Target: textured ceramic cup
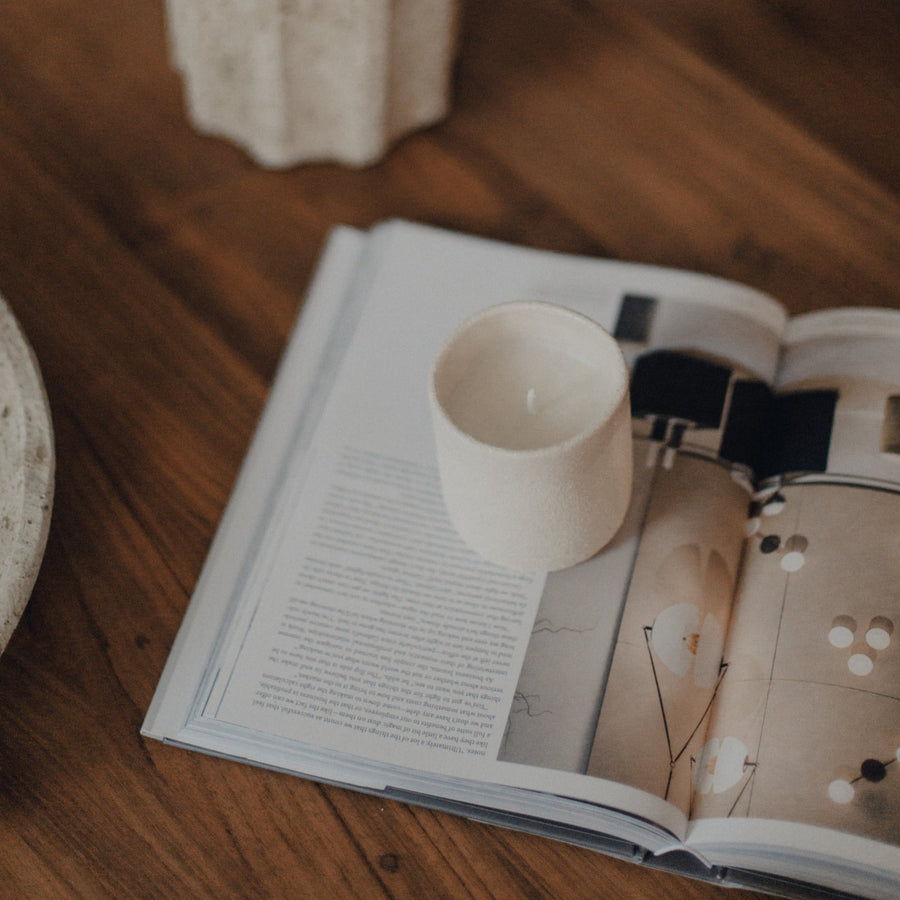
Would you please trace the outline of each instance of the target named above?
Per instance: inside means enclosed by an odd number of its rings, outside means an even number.
[[[451,520],[463,539],[486,559],[520,571],[549,571],[568,567],[591,557],[614,536],[625,516],[631,496],[632,474],[631,428],[627,368],[618,344],[601,326],[576,312],[544,302],[514,302],[491,307],[470,318],[451,336],[436,357],[429,380],[432,417],[443,496]]]

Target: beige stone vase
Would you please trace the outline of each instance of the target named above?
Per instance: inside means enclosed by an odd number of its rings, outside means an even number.
[[[53,496],[55,456],[51,420],[42,380],[36,360],[16,320],[4,300],[0,296],[0,654],[4,650],[30,596],[42,559],[49,527]]]
[[[225,137],[245,147],[257,162],[268,167],[287,167],[298,163],[331,160],[359,168],[377,162],[393,142],[411,131],[434,123],[447,114],[450,76],[455,49],[458,0],[166,0],[172,62],[183,76],[188,113],[198,131]]]

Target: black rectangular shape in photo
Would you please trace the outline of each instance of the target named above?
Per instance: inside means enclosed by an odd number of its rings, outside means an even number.
[[[631,382],[631,403],[633,416],[654,416],[687,421],[699,427],[715,428],[720,424],[728,391],[731,370],[719,364],[677,352],[660,350],[651,352],[638,358],[635,364]]]
[[[834,417],[838,396],[837,390],[811,390],[787,393],[775,396],[771,404],[769,418],[765,431],[764,448],[759,475],[763,477],[800,472],[826,472]]]
[[[891,395],[886,399],[884,421],[882,433],[882,441],[881,452],[900,455],[900,395]]]
[[[748,466],[754,472],[758,471],[762,446],[762,439],[772,397],[772,392],[769,386],[762,381],[750,380],[740,380],[734,382],[719,452],[721,458]]]
[[[631,294],[624,294],[622,299],[617,320],[614,331],[614,336],[617,340],[644,343],[649,339],[649,335],[658,302],[655,297]]]

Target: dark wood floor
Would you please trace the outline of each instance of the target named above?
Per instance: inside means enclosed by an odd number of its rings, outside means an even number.
[[[24,327],[41,362],[54,418],[58,459],[56,506],[44,564],[25,617],[0,662],[0,895],[30,897],[285,897],[709,898],[733,894],[582,850],[142,741],[138,730],[265,398],[273,373],[329,228],[400,216],[535,246],[697,269],[739,280],[774,294],[794,311],[841,305],[900,305],[900,15],[893,0],[853,3],[830,0],[492,0],[465,4],[452,112],[444,123],[406,139],[379,164],[361,172],[326,164],[264,172],[233,145],[197,134],[186,121],[180,83],[167,62],[162,0],[5,0],[0,18],[0,290]]]

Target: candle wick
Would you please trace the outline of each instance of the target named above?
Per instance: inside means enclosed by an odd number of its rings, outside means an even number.
[[[531,388],[527,390],[526,403],[527,411],[531,414],[535,413],[535,388]]]

